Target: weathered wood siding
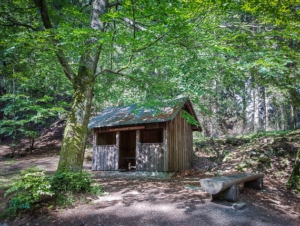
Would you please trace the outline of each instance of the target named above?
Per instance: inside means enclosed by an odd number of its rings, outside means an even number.
[[[119,132],[117,132],[116,135],[116,145],[96,145],[96,139],[97,135],[95,132],[93,140],[94,145],[93,149],[93,153],[92,170],[102,170],[106,171],[113,170],[118,170],[119,156]]]
[[[137,159],[136,161],[137,167],[136,165],[136,170],[145,171],[164,171],[165,166],[164,165],[165,152],[164,151],[164,146],[163,142],[158,144],[141,144],[140,147],[141,147],[138,151]]]
[[[164,142],[162,143],[141,143],[140,140],[140,130],[137,131],[136,136],[137,145],[136,146],[136,170],[141,171],[156,171],[160,172],[163,171],[167,171],[167,161],[166,146],[166,142],[165,129],[163,131],[164,136],[163,138]],[[165,128],[165,125],[166,124],[161,124],[160,127],[156,125],[155,126],[151,125],[147,127],[149,128]]]
[[[192,168],[193,164],[193,143],[192,126],[186,122],[186,120],[182,118],[180,113],[171,121],[167,122],[166,129],[167,127],[167,142],[168,156],[167,154],[168,162],[168,171],[179,171]]]

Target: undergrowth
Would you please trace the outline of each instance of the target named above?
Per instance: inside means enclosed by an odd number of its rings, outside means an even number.
[[[20,176],[15,182],[12,187],[7,190],[5,194],[5,204],[6,208],[4,213],[0,215],[1,218],[12,217],[28,212],[32,212],[42,205],[44,206],[48,206],[49,209],[54,208],[53,203],[57,206],[65,207],[74,203],[77,199],[77,197],[83,198],[87,194],[99,194],[103,193],[102,188],[97,184],[93,182],[91,173],[85,172],[71,172],[55,173],[54,175],[50,176],[45,175],[45,172],[35,167],[31,167],[21,172]],[[52,203],[48,201],[52,199]]]

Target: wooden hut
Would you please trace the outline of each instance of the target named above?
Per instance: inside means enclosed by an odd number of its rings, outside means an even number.
[[[131,169],[135,169],[138,171],[153,171],[174,172],[192,168],[193,164],[193,131],[201,131],[201,127],[192,125],[187,122],[186,117],[182,117],[183,110],[198,121],[190,100],[187,98],[180,98],[166,103],[165,107],[160,107],[156,110],[143,108],[139,108],[135,105],[112,107],[105,109],[101,113],[90,120],[89,127],[93,129],[93,154],[92,169],[106,171],[110,170]]]

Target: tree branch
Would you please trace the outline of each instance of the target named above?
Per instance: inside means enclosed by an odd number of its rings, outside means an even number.
[[[135,23],[135,22],[128,18],[122,18],[123,22],[124,21],[128,24],[137,29],[141,31],[147,31],[147,29]]]
[[[38,29],[31,26],[31,25],[24,23],[23,23],[19,21],[11,19],[13,18],[6,17],[6,20],[12,24],[0,24],[3,26],[17,26],[24,27],[34,30],[32,31],[37,31]]]
[[[133,55],[131,55],[129,60],[127,64],[128,65],[126,65],[118,70],[116,71],[109,69],[105,69],[101,71],[97,74],[95,75],[96,77],[105,72],[110,72],[108,73],[116,74],[124,76],[124,74],[120,73],[123,71],[129,68],[130,64],[132,63]]]
[[[170,31],[170,30],[166,32],[166,33],[159,37],[157,39],[150,43],[146,45],[145,46],[135,50],[132,51],[135,52],[139,52],[144,50],[148,48],[156,43],[165,37]]]
[[[57,48],[57,52],[56,54],[63,69],[67,77],[72,81],[74,80],[75,74],[69,64],[66,57],[64,52],[63,51],[58,45],[59,45],[59,41],[53,37],[55,36],[53,34],[51,37],[53,45]],[[33,0],[38,8],[39,8],[41,14],[41,18],[45,28],[48,29],[49,29],[53,28],[49,15],[47,7],[46,2],[45,0]],[[52,33],[51,30],[50,33]]]
[[[96,76],[100,76],[99,75],[104,73],[107,72],[113,74],[124,76],[126,76],[126,75],[120,72],[109,69],[105,69],[103,70],[96,75]]]

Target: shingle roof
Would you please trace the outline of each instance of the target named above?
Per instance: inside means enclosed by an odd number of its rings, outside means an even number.
[[[90,128],[115,126],[132,125],[147,123],[165,122],[173,120],[180,111],[185,104],[189,105],[191,109],[187,111],[194,116],[198,120],[193,109],[192,110],[191,104],[188,98],[180,98],[175,100],[165,102],[165,107],[159,107],[158,109],[138,108],[138,105],[136,104],[126,106],[112,107],[107,108],[102,111],[96,116],[91,119],[88,126]]]

